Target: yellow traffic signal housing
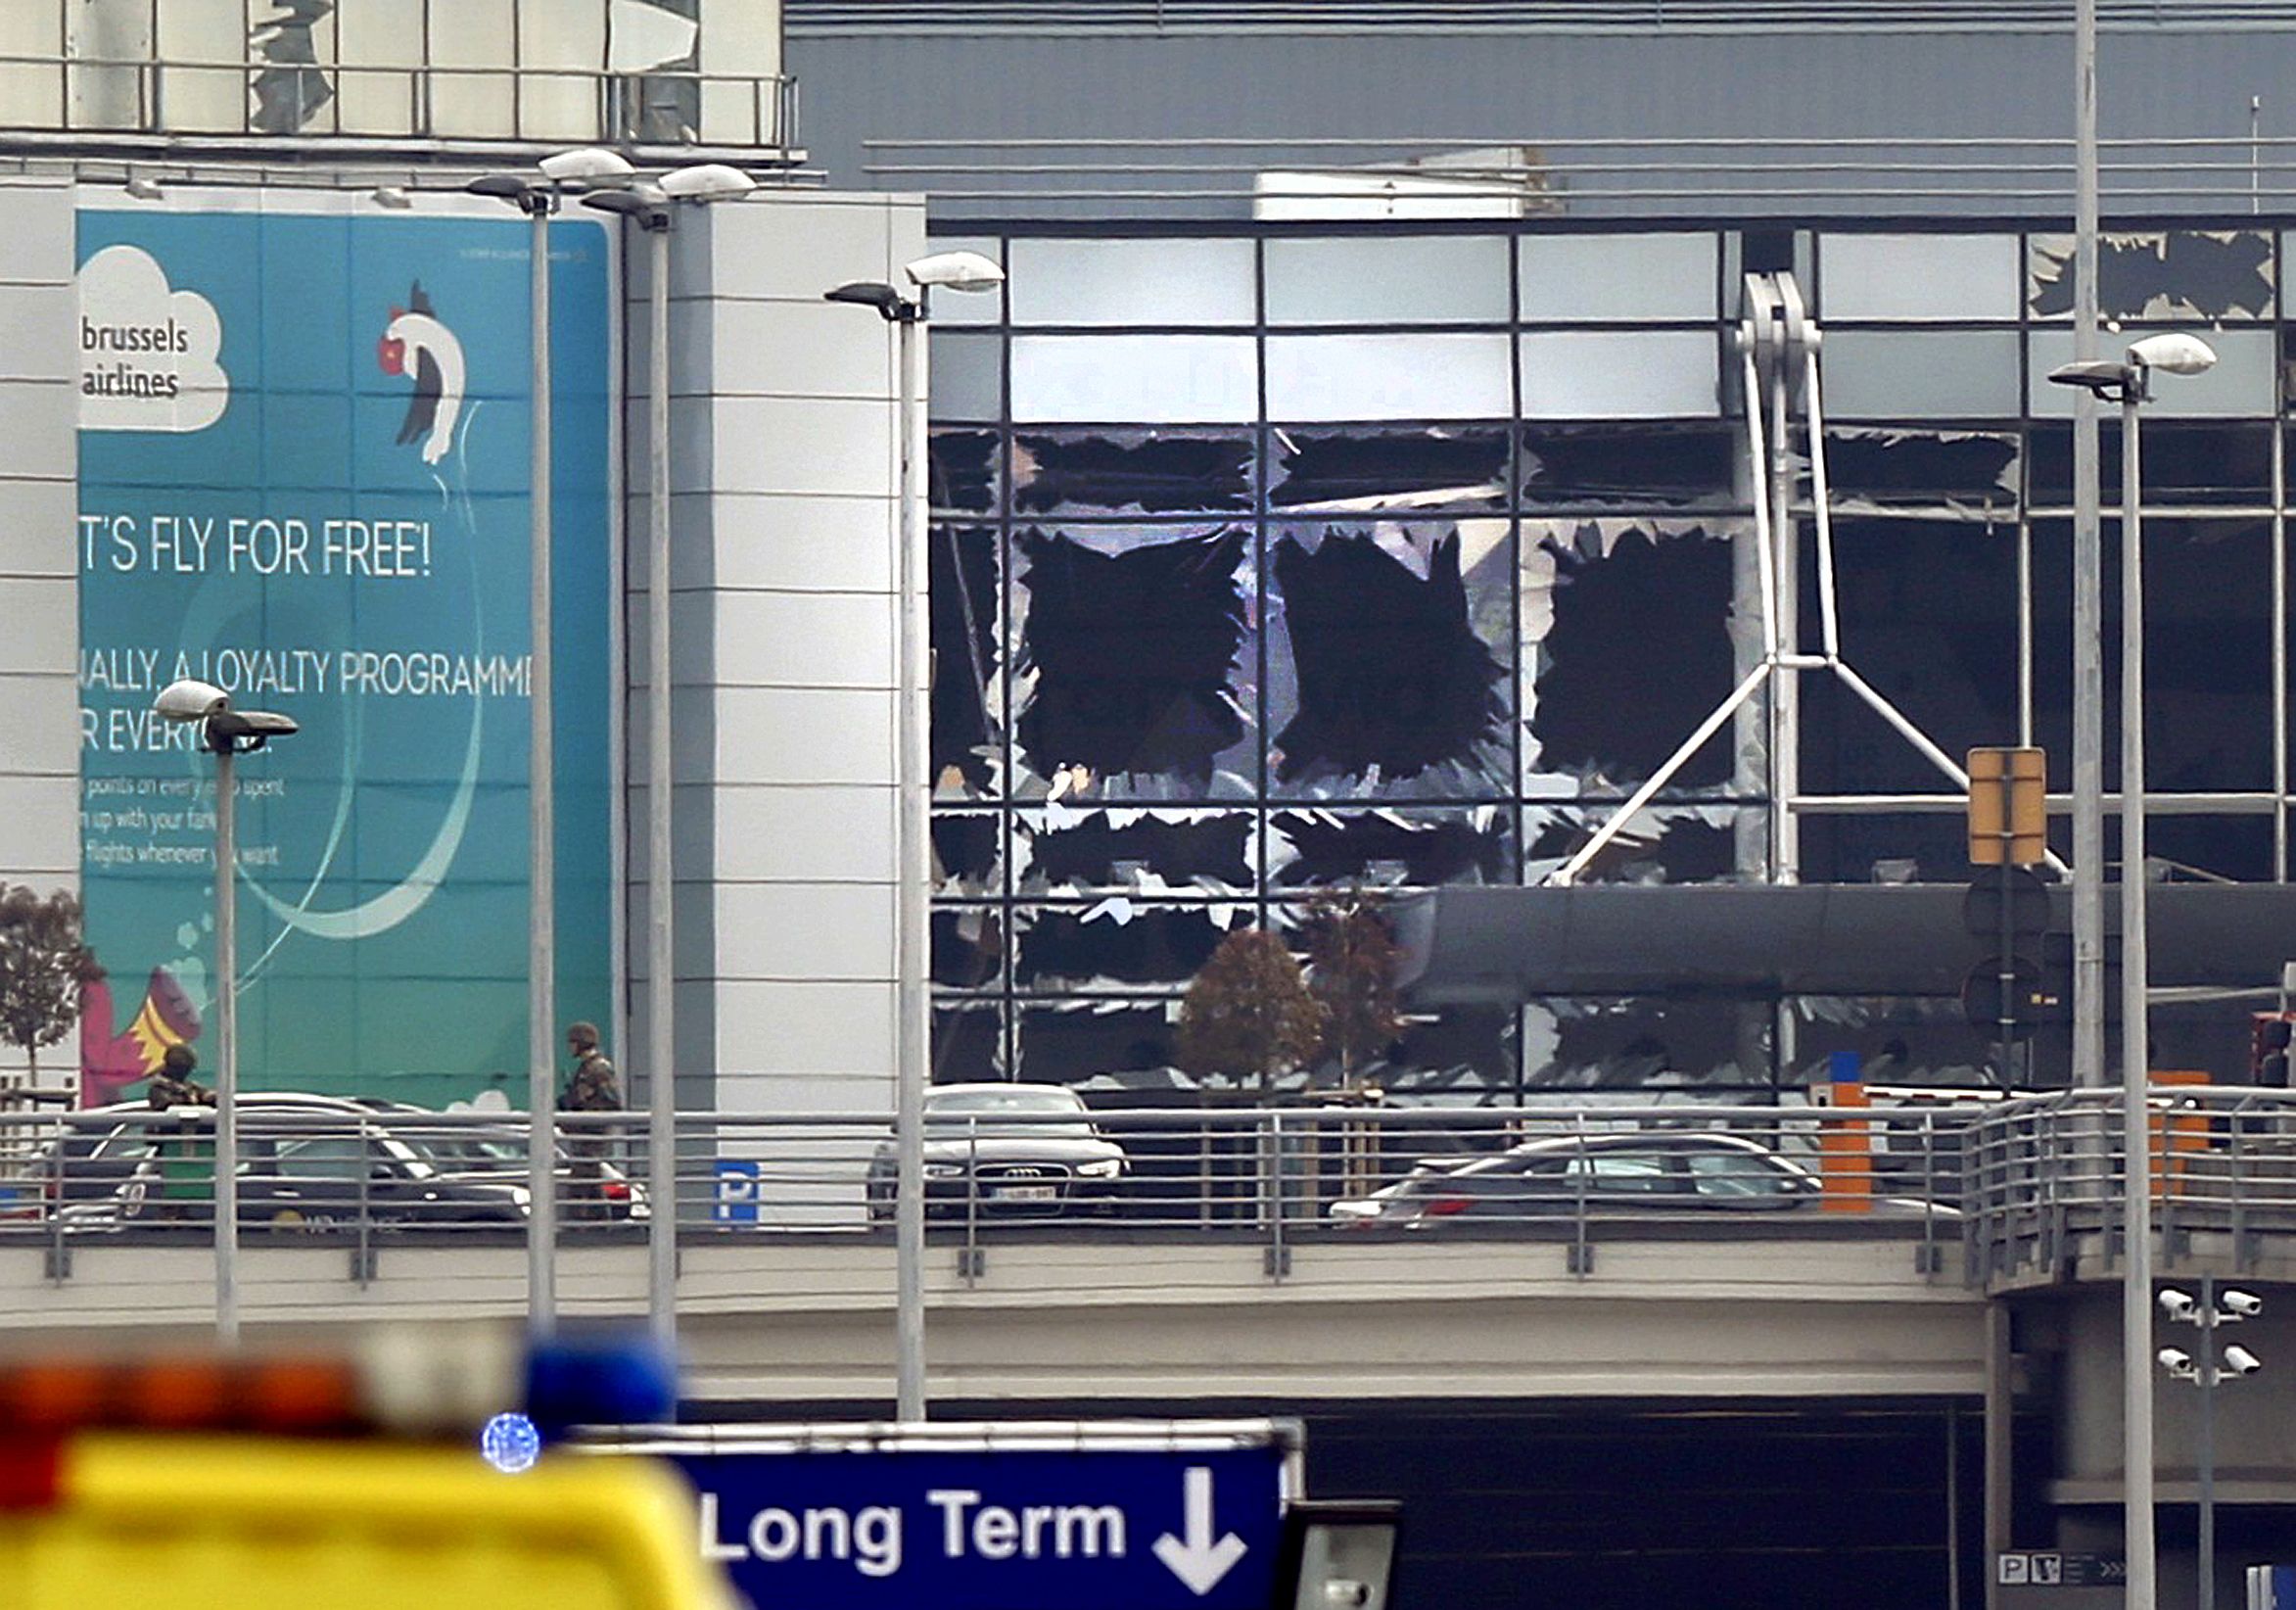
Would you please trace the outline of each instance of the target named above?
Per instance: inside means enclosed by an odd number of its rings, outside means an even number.
[[[1968,846],[1970,863],[1979,866],[2033,866],[2044,860],[2046,852],[2046,767],[2044,751],[2037,747],[1988,747],[1969,750]]]

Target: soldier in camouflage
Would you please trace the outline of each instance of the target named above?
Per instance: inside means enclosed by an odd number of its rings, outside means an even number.
[[[192,1077],[197,1065],[197,1056],[188,1045],[180,1043],[166,1047],[161,1068],[151,1075],[148,1086],[148,1102],[155,1111],[166,1111],[175,1107],[212,1106],[215,1101],[214,1092]]]
[[[596,1025],[581,1020],[569,1026],[566,1044],[577,1065],[560,1098],[561,1110],[570,1113],[612,1113],[624,1109],[618,1071],[601,1051]],[[573,1165],[571,1217],[604,1217],[609,1212],[602,1191],[604,1168],[612,1143],[608,1134],[594,1127],[571,1135],[565,1145]]]

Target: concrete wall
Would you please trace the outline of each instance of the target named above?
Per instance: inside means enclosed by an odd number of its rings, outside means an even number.
[[[76,889],[79,884],[76,548],[76,306],[72,187],[64,181],[0,184],[0,882]],[[72,1056],[69,1043],[51,1053],[61,1065]],[[5,1066],[20,1066],[21,1053],[7,1051]]]
[[[672,246],[673,697],[678,905],[678,1056],[686,1104],[748,1111],[886,1109],[890,1105],[894,1023],[896,382],[892,329],[865,309],[823,303],[822,290],[850,279],[887,280],[923,249],[923,206],[911,197],[767,197],[679,214]],[[645,415],[647,265],[633,261],[630,548],[642,554],[649,444]],[[645,903],[652,876],[637,842],[631,901],[633,990],[642,995]],[[646,722],[633,690],[632,779],[645,777]],[[642,590],[632,592],[633,680],[645,665]],[[630,819],[640,841],[646,801],[634,788]],[[641,1000],[633,1043],[646,1043]],[[648,585],[639,559],[632,587]]]

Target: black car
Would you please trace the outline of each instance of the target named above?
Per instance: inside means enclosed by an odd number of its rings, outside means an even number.
[[[946,1084],[928,1091],[924,1100],[924,1181],[927,1212],[934,1215],[969,1212],[1056,1214],[1072,1208],[1104,1207],[1112,1202],[1131,1165],[1122,1148],[1099,1132],[1078,1094],[1063,1087],[1019,1083]],[[868,1167],[865,1192],[871,1222],[884,1222],[893,1216],[898,1166],[895,1144],[890,1138],[877,1146]]]

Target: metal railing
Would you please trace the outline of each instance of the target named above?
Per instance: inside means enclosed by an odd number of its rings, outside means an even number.
[[[788,151],[797,143],[798,95],[795,78],[778,74],[727,74],[677,70],[632,74],[559,65],[385,65],[17,54],[0,56],[0,130],[71,135],[211,136],[268,139],[696,145]]]
[[[1005,1238],[1124,1244],[1210,1238],[1264,1246],[1269,1277],[1284,1278],[1293,1248],[1526,1240],[1568,1243],[1570,1269],[1589,1273],[1597,1242],[1622,1236],[1869,1235],[1913,1243],[1917,1269],[1934,1274],[1962,1236],[1960,1151],[1967,1111],[1658,1105],[1549,1109],[1212,1106],[1078,1113],[929,1115],[926,1138],[927,1233],[971,1276],[986,1246]],[[559,1114],[558,1219],[568,1246],[643,1242],[655,1213],[670,1211],[686,1245],[890,1246],[895,1174],[889,1113],[679,1115],[668,1200],[654,1190],[641,1114]],[[238,1189],[245,1246],[348,1245],[363,1281],[384,1250],[444,1243],[522,1245],[530,1215],[523,1113],[452,1113],[256,1097],[241,1109]],[[74,1246],[205,1241],[213,1232],[213,1120],[205,1108],[0,1117],[0,1246],[36,1238],[50,1247],[49,1277],[65,1280]]]
[[[1968,1156],[1969,1277],[1974,1281],[2078,1278],[2085,1267],[2102,1273],[2118,1263],[2127,1145],[2118,1090],[2070,1091],[2000,1106],[1972,1130]],[[2191,1256],[2222,1258],[2231,1270],[2249,1270],[2273,1252],[2274,1238],[2296,1237],[2296,1096],[2277,1090],[2187,1087],[2162,1089],[2152,1097],[2148,1137],[2157,1267],[2172,1267]]]

